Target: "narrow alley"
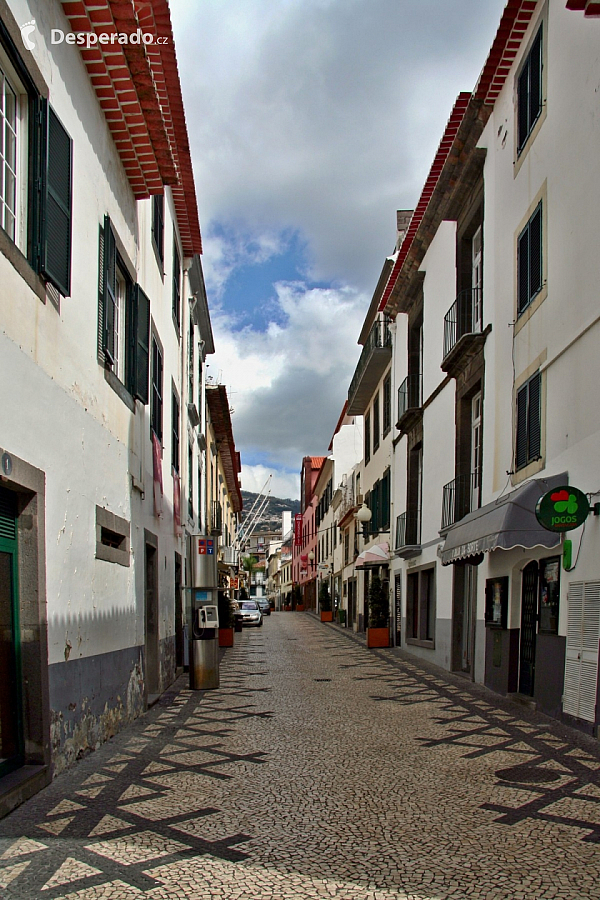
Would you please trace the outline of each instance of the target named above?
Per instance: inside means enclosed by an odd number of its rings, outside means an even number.
[[[261,629],[246,629],[222,660],[220,690],[192,693],[183,675],[150,711],[0,822],[0,885],[6,898],[42,896],[51,900],[206,898],[274,898],[366,898],[372,900],[439,900],[462,897],[507,900],[522,898],[600,898],[600,754],[595,741],[461,679],[403,658],[401,649],[369,651],[357,636],[302,613],[270,616]]]

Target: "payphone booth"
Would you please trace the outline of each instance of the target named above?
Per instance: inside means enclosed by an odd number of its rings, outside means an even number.
[[[215,689],[219,687],[218,596],[218,584],[216,542],[214,538],[203,535],[193,535],[192,540],[192,563],[191,608],[189,668],[190,674],[190,689],[195,690]]]

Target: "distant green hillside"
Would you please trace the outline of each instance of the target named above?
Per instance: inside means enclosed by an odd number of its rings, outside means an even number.
[[[291,511],[293,521],[293,516],[300,511],[300,504],[299,500],[283,499],[271,496],[258,522],[254,533],[264,531],[277,531],[281,529],[282,513],[287,510]],[[246,517],[250,511],[258,495],[252,492],[242,490],[243,506],[242,520]],[[259,501],[256,508],[258,509],[261,501]]]

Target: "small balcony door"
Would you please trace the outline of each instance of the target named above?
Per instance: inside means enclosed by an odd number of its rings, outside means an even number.
[[[482,395],[480,391],[473,396],[471,404],[471,487],[470,510],[479,509],[480,501],[481,463],[482,441]]]
[[[482,295],[483,273],[482,232],[482,226],[478,226],[472,240],[472,333],[479,333],[481,330],[482,318]]]

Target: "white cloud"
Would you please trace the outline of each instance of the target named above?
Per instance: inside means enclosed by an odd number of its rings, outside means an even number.
[[[394,249],[396,209],[414,208],[458,92],[473,89],[496,32],[505,0],[282,0],[202,0],[170,0],[205,244],[204,264],[217,351],[209,370],[230,388],[236,444],[243,454],[290,471],[298,471],[303,455],[324,453],[337,421],[359,353],[356,341],[384,259]],[[272,320],[265,330],[243,325],[248,317],[221,307],[225,284],[237,269],[278,256],[290,234],[297,235],[307,252],[306,281],[336,285],[330,289],[310,289],[302,283],[276,284],[276,300],[266,296],[263,311]]]
[[[285,315],[286,323],[283,327],[272,322],[266,332],[255,331],[251,326],[238,331],[232,330],[230,316],[222,309],[213,314],[216,353],[210,360],[209,372],[226,384],[234,412],[232,420],[236,442],[243,452],[266,454],[273,463],[299,470],[302,456],[325,452],[343,405],[360,350],[356,340],[370,299],[348,288],[334,289],[307,288],[301,283],[275,284],[278,305]]]
[[[243,223],[257,234],[293,228],[306,236],[314,255],[313,278],[353,283],[363,290],[373,289],[382,259],[393,247],[395,209],[414,207],[457,93],[473,89],[498,25],[504,0],[326,0],[204,0],[200,4],[171,0],[202,222]]]
[[[260,493],[264,488],[268,478],[271,474],[271,496],[285,499],[287,498],[294,499],[299,496],[300,484],[299,472],[279,470],[260,465],[247,466],[242,466],[241,481],[243,489],[255,493]]]

